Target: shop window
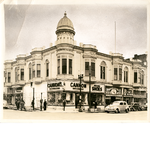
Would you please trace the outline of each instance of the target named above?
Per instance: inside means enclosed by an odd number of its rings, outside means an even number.
[[[32,78],[35,78],[35,64],[33,64],[32,67]]]
[[[117,80],[117,68],[114,68],[114,80]]]
[[[24,80],[24,69],[21,69],[21,80]]]
[[[60,59],[58,59],[57,62],[57,71],[59,75],[60,73]]]
[[[106,67],[106,63],[104,62],[102,62],[100,68],[100,77],[101,79],[105,79],[105,74],[106,70],[105,72]]]
[[[8,83],[12,82],[11,81],[11,76],[10,78],[11,75],[9,71],[8,73]]]
[[[62,59],[62,74],[67,74],[67,59]]]
[[[72,74],[72,59],[69,59],[69,74]]]
[[[124,72],[124,82],[128,82],[128,69],[129,68],[125,67]]]
[[[39,64],[37,64],[37,77],[40,77],[41,75],[41,65]]]
[[[29,80],[31,80],[31,62],[29,65]]]
[[[119,67],[119,79],[121,82],[122,78],[122,69],[123,68]]]
[[[137,83],[137,72],[134,72],[134,83]]]
[[[49,62],[50,61],[46,60],[46,77],[49,77]]]
[[[95,63],[93,62],[91,62],[91,76],[95,76]]]
[[[89,62],[85,62],[85,76],[88,76],[89,74]]]

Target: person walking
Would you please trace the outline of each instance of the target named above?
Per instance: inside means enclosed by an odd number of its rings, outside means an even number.
[[[65,111],[66,101],[64,98],[63,103],[63,111]]]
[[[21,103],[21,112],[22,110],[23,108],[26,112],[25,103],[23,99],[22,99],[20,103]]]
[[[20,99],[18,99],[17,102],[17,110],[19,110],[20,106]]]
[[[31,105],[33,108],[34,111],[34,100],[32,100]]]
[[[45,98],[44,103],[44,109],[45,111],[47,107],[47,103]]]
[[[43,101],[43,99],[41,99],[40,102],[40,111],[42,111]]]
[[[16,107],[18,110],[17,103],[17,99],[16,97],[15,102]]]

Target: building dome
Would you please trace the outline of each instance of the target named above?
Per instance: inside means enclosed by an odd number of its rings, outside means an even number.
[[[60,19],[59,23],[58,21],[57,27],[56,34],[60,32],[70,31],[71,32],[74,34],[75,34],[73,25],[72,21],[68,18],[66,12],[64,13],[64,17]]]

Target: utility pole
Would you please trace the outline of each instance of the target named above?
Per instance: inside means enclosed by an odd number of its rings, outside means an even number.
[[[80,101],[81,101],[81,80],[83,78],[83,74],[78,75],[78,79],[80,79],[80,98],[79,97]],[[80,107],[81,107],[81,104],[80,104]],[[81,102],[80,102],[81,103]]]
[[[33,88],[33,111],[34,109],[34,86]]]

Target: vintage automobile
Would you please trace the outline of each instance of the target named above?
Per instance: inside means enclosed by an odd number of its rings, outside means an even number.
[[[137,102],[133,102],[135,103],[131,103],[133,104],[128,107],[130,107],[130,111],[142,111],[143,109],[141,105]]]
[[[8,108],[8,105],[6,100],[3,100],[3,108]]]
[[[113,112],[117,113],[124,112],[124,110],[127,114],[129,111],[129,104],[128,106],[127,102],[123,101],[114,101],[113,103],[107,106],[106,105],[105,112],[110,113],[108,112]]]

